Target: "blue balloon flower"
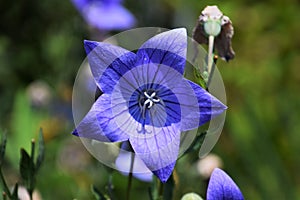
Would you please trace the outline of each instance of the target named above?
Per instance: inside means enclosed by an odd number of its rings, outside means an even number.
[[[135,19],[133,15],[125,8],[121,4],[122,0],[72,0],[74,5],[81,14],[87,23],[92,26],[100,30],[121,30],[131,28],[135,23]]]
[[[92,74],[98,87],[103,93],[96,101],[90,110],[74,131],[74,135],[106,142],[114,142],[129,141],[135,153],[145,164],[162,182],[166,182],[173,171],[179,152],[181,132],[195,129],[223,112],[227,107],[201,87],[183,77],[187,47],[187,37],[186,30],[182,28],[164,32],[152,37],[141,46],[136,53],[131,52],[120,47],[106,43],[90,41],[85,41],[85,46]]]
[[[234,182],[225,172],[218,168],[215,168],[213,172],[210,179],[207,192],[207,200],[244,200],[244,198],[240,190],[236,184]]]

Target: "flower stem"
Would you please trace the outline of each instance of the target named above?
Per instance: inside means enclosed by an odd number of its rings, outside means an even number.
[[[161,200],[163,197],[164,188],[164,184],[160,181],[159,180],[159,184],[158,195]]]
[[[210,35],[209,38],[208,54],[208,60],[207,71],[209,75],[210,77],[211,75],[213,64],[213,52],[214,40],[214,36]]]
[[[127,192],[126,196],[126,200],[129,200],[130,198],[130,194],[132,183],[133,170],[135,155],[134,153],[131,153],[131,162],[129,174],[128,179]]]
[[[215,55],[213,58],[213,64],[211,69],[210,76],[209,75],[208,80],[206,86],[207,84],[207,89],[210,84],[212,80],[213,75],[215,70],[215,67],[217,62],[218,56]]]
[[[207,71],[208,77],[206,81],[206,87],[208,88],[211,82],[212,77],[214,72],[215,67],[214,62],[213,50],[214,44],[214,36],[212,35],[209,36],[208,53]]]

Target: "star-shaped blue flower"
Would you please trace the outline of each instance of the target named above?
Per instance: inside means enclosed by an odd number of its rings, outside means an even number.
[[[173,170],[179,153],[180,139],[181,132],[197,128],[225,110],[226,106],[199,86],[183,77],[187,47],[187,38],[186,29],[180,28],[159,34],[145,42],[136,53],[131,52],[120,47],[105,43],[90,41],[85,41],[85,47],[93,76],[97,85],[103,93],[96,101],[88,113],[76,128],[72,134],[105,142],[114,142],[129,141],[135,153],[145,164],[162,182],[166,182]]]
[[[88,24],[100,30],[120,30],[127,29],[131,27],[135,24],[135,19],[133,15],[126,9],[121,5],[122,0],[72,0],[73,3]]]
[[[210,179],[207,191],[207,200],[244,200],[244,198],[240,190],[236,184],[234,182],[225,172],[218,168],[215,168],[213,172]]]

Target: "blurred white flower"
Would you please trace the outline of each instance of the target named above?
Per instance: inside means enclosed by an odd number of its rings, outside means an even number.
[[[33,82],[27,87],[27,95],[30,101],[30,102],[33,106],[40,107],[47,106],[49,103],[52,97],[51,90],[49,86],[46,82],[38,80]]]
[[[209,178],[210,177],[212,173],[215,168],[222,168],[223,164],[222,160],[221,159],[218,155],[210,153],[205,157],[203,159],[199,159],[198,163],[197,164],[197,170],[200,175],[205,178]]]
[[[18,189],[18,198],[21,200],[30,200],[30,197],[25,187],[21,186],[19,186]],[[39,192],[35,190],[33,193],[32,198],[32,200],[42,200],[41,196]]]

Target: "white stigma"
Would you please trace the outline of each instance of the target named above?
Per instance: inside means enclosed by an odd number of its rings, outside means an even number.
[[[147,108],[150,109],[154,104],[155,103],[156,103],[160,102],[160,99],[154,98],[156,96],[156,92],[153,92],[149,97],[149,95],[145,90],[144,94],[146,98],[147,96],[147,100],[144,102],[144,106],[147,106],[145,105],[149,104]]]
[[[156,97],[156,92],[152,92],[150,95],[146,92],[148,91],[146,91],[143,93],[146,98],[148,98],[143,102],[145,103],[141,106],[142,108],[142,115],[145,120],[145,113],[147,107],[149,109],[153,107],[155,103],[159,103],[161,101],[160,99]]]

